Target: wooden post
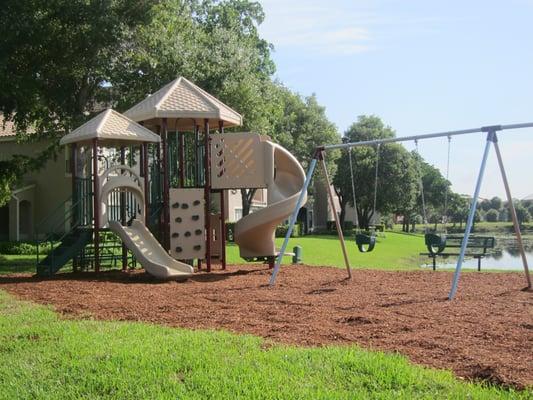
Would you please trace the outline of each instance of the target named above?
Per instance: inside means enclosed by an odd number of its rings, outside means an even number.
[[[332,209],[341,246],[344,258],[346,268],[348,273],[348,277],[351,279],[352,276],[344,238],[343,233],[338,214],[336,208],[333,194],[333,190],[331,186],[329,178],[325,161],[325,154],[323,150],[320,154],[320,159],[323,171],[325,176],[328,194],[329,195],[330,205]]]
[[[98,160],[98,139],[94,138],[92,142],[93,162],[93,192],[94,234],[94,243],[95,271],[97,274],[100,270],[99,249],[100,240],[99,236],[100,222],[99,191]]]
[[[210,183],[210,151],[209,128],[209,120],[205,118],[204,123],[204,147],[205,151],[204,160],[204,173],[205,177],[204,188],[205,214],[206,245],[206,268],[209,273],[211,270],[211,244],[212,236],[210,218],[210,194],[211,190]]]
[[[503,163],[503,159],[500,150],[496,133],[494,133],[493,139],[493,143],[495,150],[505,189],[510,213],[512,218],[515,233],[517,241],[523,264],[524,271],[526,279],[527,287],[529,290],[532,287],[530,274],[529,270],[528,263],[523,243],[522,237],[518,220],[511,193],[510,188],[505,170]]]
[[[168,142],[167,119],[163,117],[162,124],[162,129],[161,136],[162,134],[163,151],[163,160],[162,164],[163,170],[163,225],[162,240],[164,248],[168,251],[170,248],[169,232],[170,228],[169,203],[169,173],[168,150]]]

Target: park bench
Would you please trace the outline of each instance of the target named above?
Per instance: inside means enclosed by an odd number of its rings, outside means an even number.
[[[466,257],[471,257],[477,260],[477,268],[479,272],[481,269],[481,260],[492,253],[489,251],[495,247],[495,238],[486,236],[470,236],[468,240]],[[425,252],[419,254],[432,258],[432,264],[433,270],[436,270],[436,261],[437,257],[447,258],[460,255],[459,251],[454,252],[446,250],[451,249],[460,249],[462,244],[463,236],[461,235],[457,235],[455,236],[447,236],[445,248],[440,252]]]

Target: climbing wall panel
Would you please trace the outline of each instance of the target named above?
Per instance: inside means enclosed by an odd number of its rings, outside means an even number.
[[[265,188],[267,185],[266,167],[265,162],[268,161],[265,151],[267,147],[263,145],[265,138],[258,134],[244,133],[237,133],[233,134],[215,134],[211,136],[211,184],[213,189]]]
[[[205,224],[204,189],[170,189],[169,197],[170,199],[170,230],[171,256],[176,259],[180,260],[197,259],[204,259],[206,254],[205,245]]]

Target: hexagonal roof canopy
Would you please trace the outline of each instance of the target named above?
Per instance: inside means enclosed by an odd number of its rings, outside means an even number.
[[[155,143],[160,142],[160,137],[151,131],[125,116],[111,109],[107,109],[68,134],[62,137],[60,141],[61,145],[76,143],[88,142],[96,138],[110,144],[119,144],[125,142],[134,143],[151,142]]]
[[[191,129],[196,124],[203,125],[204,120],[208,119],[211,126],[218,127],[219,121],[223,121],[224,127],[238,126],[242,124],[242,116],[238,113],[205,91],[183,77],[179,77],[128,110],[124,114],[133,120],[138,122],[142,121],[147,125],[161,125],[161,118],[167,118],[169,129]]]

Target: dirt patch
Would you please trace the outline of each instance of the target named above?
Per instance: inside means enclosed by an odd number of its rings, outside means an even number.
[[[63,274],[49,280],[37,279],[24,274],[0,278],[0,288],[25,299],[52,305],[62,314],[76,318],[89,316],[100,319],[143,321],[187,328],[214,328],[259,335],[272,341],[308,346],[357,344],[363,347],[404,354],[414,362],[428,366],[453,370],[458,376],[518,387],[533,385],[533,293],[519,290],[525,286],[523,276],[517,273],[463,273],[457,299],[452,302],[446,300],[452,277],[452,273],[427,271],[391,272],[368,270],[355,270],[351,281],[345,280],[345,272],[339,269],[298,266],[285,267],[278,279],[278,285],[271,290],[267,286],[270,271],[256,265],[231,267],[226,271],[198,274],[185,283],[158,282],[141,272],[123,273],[116,271],[94,274]]]

